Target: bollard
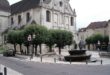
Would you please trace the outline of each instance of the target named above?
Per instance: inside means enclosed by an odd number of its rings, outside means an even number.
[[[7,75],[7,69],[8,68],[4,67],[4,75]]]
[[[0,75],[2,75],[4,74],[0,72]]]
[[[88,61],[86,59],[86,64],[88,64]]]
[[[56,63],[56,58],[54,58],[54,63]]]
[[[70,59],[70,63],[71,65],[71,61]]]
[[[41,63],[42,61],[42,55],[41,57]]]
[[[101,66],[103,64],[103,60],[101,60]]]

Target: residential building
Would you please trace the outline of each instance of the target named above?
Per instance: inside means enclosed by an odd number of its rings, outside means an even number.
[[[79,29],[78,34],[79,40],[84,40],[88,37],[95,34],[100,34],[104,36],[107,35],[109,35],[110,38],[110,23],[107,21],[100,21],[98,22],[93,22],[89,24],[86,28],[83,28]]]

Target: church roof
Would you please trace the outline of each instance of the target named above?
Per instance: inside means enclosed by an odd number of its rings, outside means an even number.
[[[11,6],[11,12],[12,16],[14,14],[20,13],[27,10],[32,9],[30,8],[34,8],[38,6],[39,6],[40,0],[21,0],[23,1],[19,1],[19,2],[12,5]]]
[[[108,26],[108,25],[107,21],[102,21],[100,22],[93,22],[86,28],[91,29],[104,28]]]
[[[0,10],[8,12],[10,11],[10,6],[8,1],[6,0],[0,0]]]

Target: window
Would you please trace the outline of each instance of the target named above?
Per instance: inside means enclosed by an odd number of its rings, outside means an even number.
[[[70,21],[72,22],[70,22],[72,27],[73,25],[73,18],[72,16]]]
[[[61,8],[63,4],[63,3],[60,1],[59,4]]]
[[[21,22],[21,15],[19,15],[18,18],[18,24],[22,23]]]
[[[11,19],[11,25],[14,24],[13,17]]]
[[[54,24],[57,25],[58,23],[58,14],[55,13],[54,16]]]
[[[26,16],[26,22],[29,22],[30,20],[30,13],[27,13]]]
[[[69,25],[69,17],[67,16],[65,16],[65,24],[68,25]]]
[[[46,11],[46,21],[49,22],[51,21],[51,15],[50,11]]]

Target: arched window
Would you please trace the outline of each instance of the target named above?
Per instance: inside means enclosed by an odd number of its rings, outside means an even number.
[[[70,22],[72,27],[73,25],[73,18],[72,16],[70,21],[72,22]]]
[[[13,17],[11,17],[11,25],[15,24],[14,23]]]
[[[51,15],[50,11],[46,11],[46,20],[47,22],[51,22]]]
[[[26,15],[26,22],[29,22],[30,20],[30,15],[29,11]]]
[[[59,4],[61,8],[63,5],[63,4],[60,0]]]
[[[18,24],[20,24],[22,19],[21,20],[21,15],[18,15]]]

